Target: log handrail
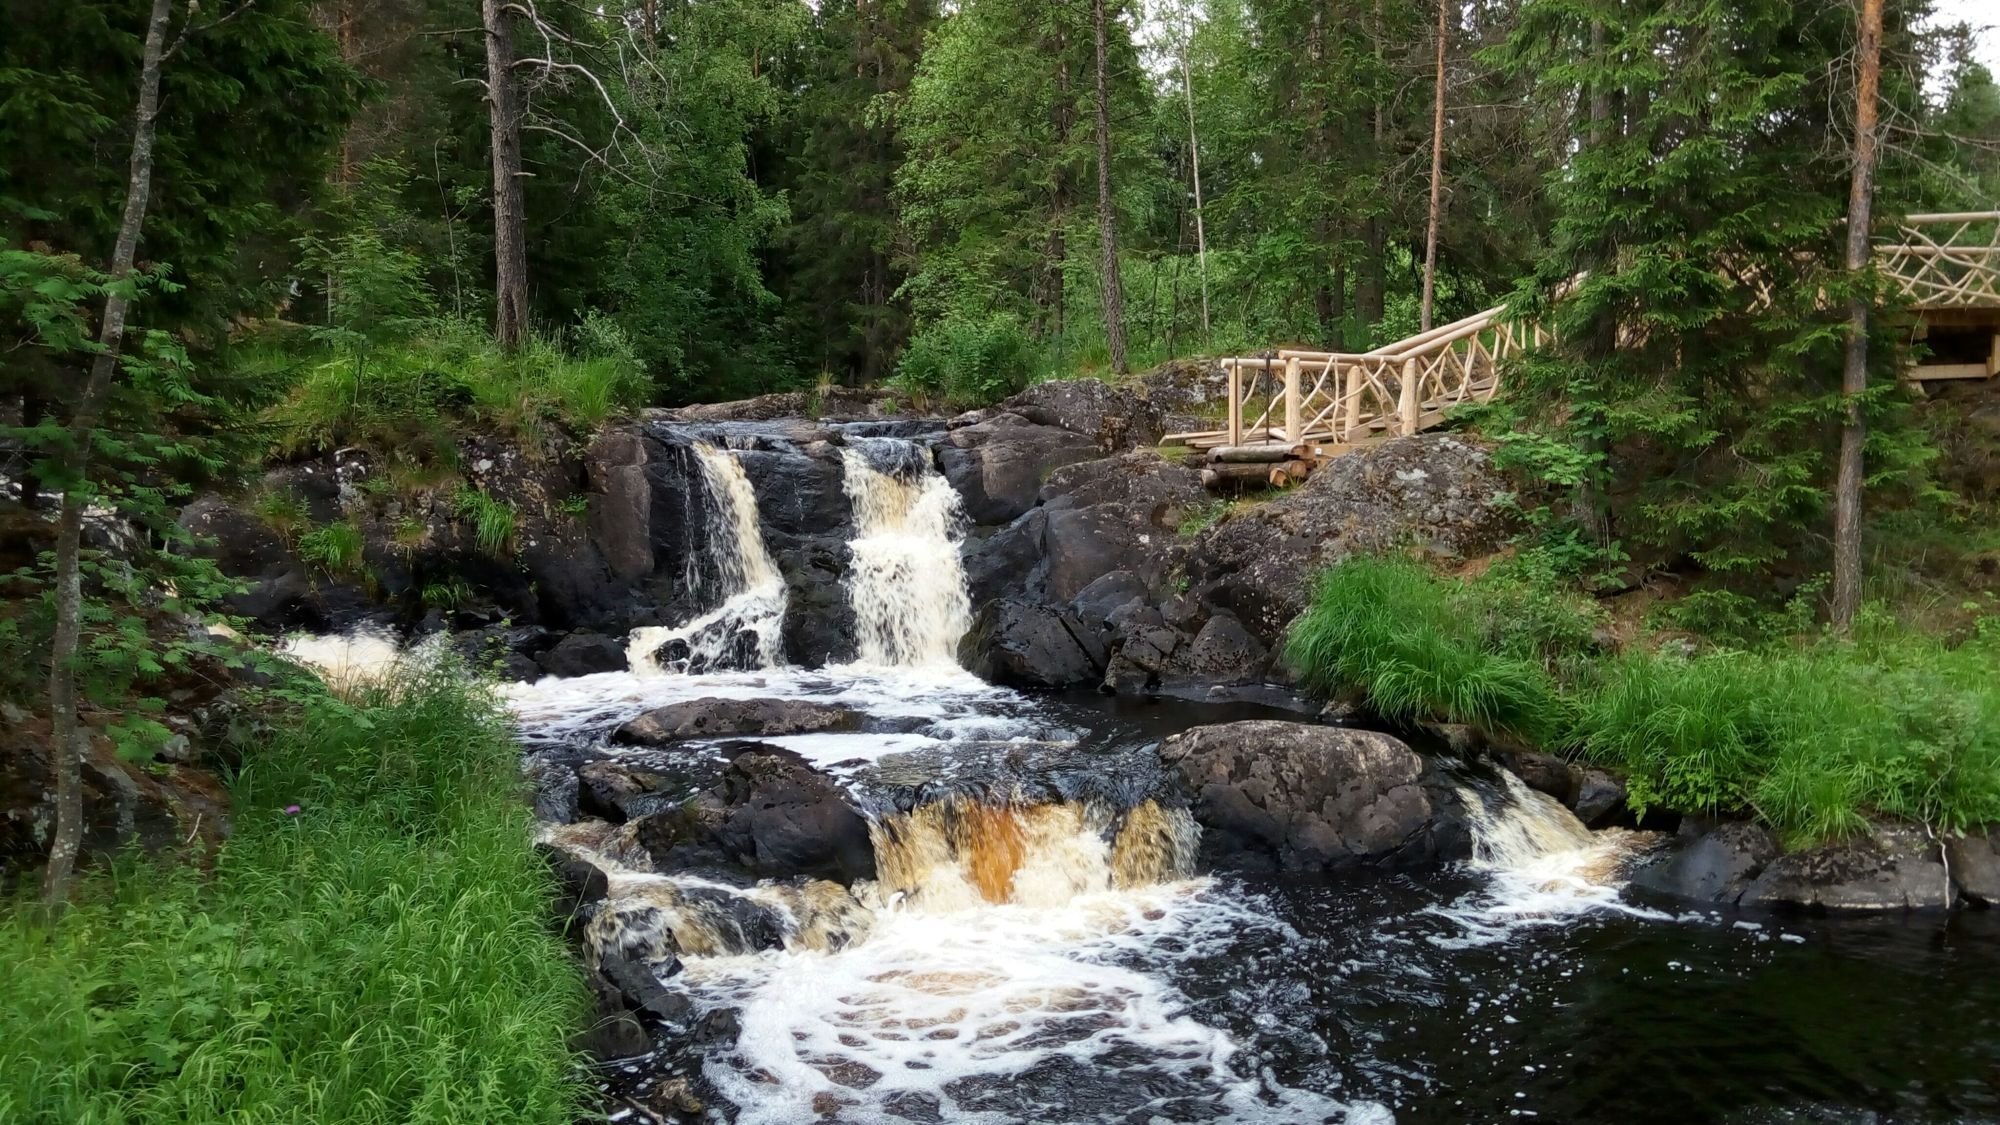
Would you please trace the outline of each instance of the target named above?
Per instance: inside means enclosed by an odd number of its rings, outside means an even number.
[[[1453,405],[1489,401],[1501,388],[1504,360],[1547,342],[1549,334],[1538,321],[1510,321],[1502,304],[1360,354],[1285,347],[1257,355],[1221,359],[1229,380],[1226,429],[1169,435],[1162,440],[1206,447],[1269,443],[1297,447],[1312,443],[1349,444],[1379,434],[1409,434],[1438,424]],[[1895,232],[1876,242],[1877,269],[1916,310],[2000,308],[2000,210],[1912,214],[1897,221]],[[1261,386],[1265,401],[1255,417],[1248,416]],[[1558,299],[1574,288],[1577,278],[1557,288]]]

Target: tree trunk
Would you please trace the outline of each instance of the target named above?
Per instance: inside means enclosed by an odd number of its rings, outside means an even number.
[[[1373,344],[1373,331],[1384,315],[1386,226],[1381,211],[1386,203],[1379,196],[1374,205],[1374,212],[1365,220],[1363,234],[1364,250],[1356,287],[1355,308],[1366,338]],[[1378,89],[1372,108],[1372,164],[1379,175],[1386,171],[1386,110]],[[1373,10],[1373,52],[1378,69],[1382,63],[1385,30],[1382,0],[1376,0]],[[1385,181],[1381,186],[1381,195],[1387,196],[1387,185]]]
[[[80,542],[83,513],[89,501],[87,477],[96,423],[119,364],[129,303],[125,282],[131,275],[149,200],[161,74],[171,7],[170,0],[153,0],[143,50],[125,206],[108,273],[113,282],[107,293],[99,333],[99,347],[70,423],[56,551],[56,616],[50,667],[51,751],[56,773],[56,824],[42,889],[43,899],[51,911],[58,911],[68,896],[82,835],[81,767],[88,736],[80,721],[75,672],[82,627]]]
[[[1869,302],[1861,287],[1870,259],[1870,228],[1875,176],[1883,0],[1862,0],[1859,19],[1858,65],[1859,69],[1845,263],[1854,289],[1848,299],[1848,328],[1842,382],[1847,417],[1841,438],[1836,490],[1833,586],[1831,612],[1833,626],[1843,631],[1849,628],[1860,604],[1862,589],[1861,528],[1865,426],[1860,399],[1867,389],[1868,316]]]
[[[1430,193],[1420,311],[1420,330],[1427,331],[1432,327],[1436,266],[1442,195],[1442,169],[1446,83],[1446,50],[1448,27],[1449,0],[1439,0],[1436,33],[1436,72],[1435,76]]]
[[[527,318],[527,265],[525,247],[525,209],[522,185],[521,122],[512,70],[514,55],[511,32],[511,18],[505,0],[481,0],[487,50],[487,70],[492,166],[494,182],[495,335],[502,347],[510,351],[519,347],[525,337]]]
[[[1199,278],[1200,280],[1203,345],[1207,346],[1210,334],[1210,320],[1208,278],[1206,267],[1206,248],[1198,138],[1196,127],[1195,105],[1192,93],[1191,74],[1188,56],[1192,46],[1192,28],[1189,24],[1180,60],[1190,132],[1189,150],[1191,163]]]
[[[1107,65],[1107,23],[1106,0],[1094,0],[1095,76],[1095,118],[1097,161],[1098,216],[1102,260],[1104,325],[1112,372],[1123,375],[1129,371],[1125,334],[1122,280],[1117,250],[1115,213],[1111,171],[1112,153]]]

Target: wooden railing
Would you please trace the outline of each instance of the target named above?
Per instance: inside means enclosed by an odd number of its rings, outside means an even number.
[[[1364,354],[1281,349],[1260,357],[1233,357],[1221,361],[1228,379],[1227,423],[1219,430],[1169,435],[1166,440],[1202,448],[1270,444],[1300,445],[1310,442],[1346,445],[1380,434],[1410,434],[1437,424],[1453,405],[1487,401],[1499,390],[1502,360],[1544,341],[1539,325],[1503,320],[1504,306],[1498,306]]]
[[[1450,408],[1468,402],[1486,402],[1500,391],[1505,360],[1548,339],[1539,323],[1505,320],[1505,306],[1498,306],[1369,352],[1357,354],[1289,349],[1220,360],[1228,379],[1227,421],[1222,429],[1168,435],[1163,441],[1203,449],[1251,446],[1327,446],[1306,455],[1321,456],[1372,437],[1411,434],[1438,424]],[[1990,310],[2000,320],[2000,211],[1911,215],[1901,222],[1892,240],[1877,241],[1879,269],[1921,313],[1945,310]],[[1995,365],[2000,365],[2000,333],[1995,336]],[[1922,379],[1927,368],[1918,368],[1910,377]]]
[[[2000,211],[1908,215],[1900,224],[1893,240],[1876,242],[1877,267],[1919,311],[1969,308],[2000,309]]]

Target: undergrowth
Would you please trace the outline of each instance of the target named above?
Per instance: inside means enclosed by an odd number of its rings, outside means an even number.
[[[1352,559],[1324,575],[1311,608],[1293,625],[1288,654],[1316,690],[1360,690],[1388,718],[1470,723],[1627,771],[1633,805],[1708,813],[1753,812],[1797,845],[1852,834],[1873,814],[1904,818],[1943,830],[2000,821],[2000,624],[1990,617],[1956,645],[1871,613],[1848,640],[1816,635],[1785,637],[1749,647],[1628,646],[1622,653],[1604,652],[1593,642],[1603,616],[1590,599],[1567,593],[1549,576],[1505,565],[1469,582],[1441,577],[1406,559]]]
[[[358,445],[420,464],[450,460],[453,441],[462,432],[500,432],[537,440],[554,424],[585,433],[616,414],[645,405],[653,388],[630,347],[608,322],[589,321],[564,340],[535,334],[513,355],[502,350],[482,327],[465,321],[441,318],[420,323],[407,336],[377,341],[324,335],[306,344],[246,347],[244,362],[272,368],[287,390],[267,413],[278,453],[292,455]]]
[[[580,973],[546,925],[551,877],[529,847],[530,816],[519,792],[518,754],[496,701],[457,671],[416,671],[343,702],[320,691],[283,691],[292,715],[233,779],[236,832],[221,849],[213,871],[129,865],[86,879],[78,901],[51,930],[26,905],[0,912],[0,1120],[94,1124],[234,1121],[332,1123],[507,1121],[567,1125],[581,1107],[568,1040],[584,1013]]]

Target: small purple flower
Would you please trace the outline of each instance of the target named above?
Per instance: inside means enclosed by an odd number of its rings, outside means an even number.
[[[285,807],[284,813],[289,816],[298,816],[302,810],[300,805],[296,804],[292,804]]]

